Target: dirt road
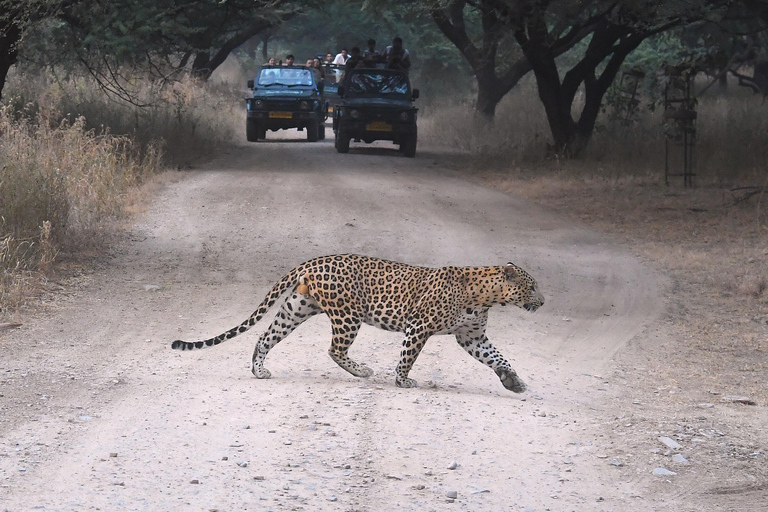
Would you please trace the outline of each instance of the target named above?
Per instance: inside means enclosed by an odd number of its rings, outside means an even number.
[[[2,334],[0,381],[0,505],[3,510],[362,510],[487,510],[554,511],[689,510],[658,493],[659,475],[627,471],[626,459],[617,461],[614,430],[625,396],[607,378],[616,372],[613,356],[634,337],[660,318],[666,281],[631,256],[611,247],[595,234],[521,200],[469,183],[443,170],[449,155],[422,148],[416,159],[405,158],[385,144],[339,156],[330,141],[314,144],[288,140],[246,145],[167,186],[98,270],[85,276],[41,312],[27,316],[22,327]],[[194,340],[215,335],[247,318],[275,280],[297,264],[316,255],[356,252],[427,266],[517,263],[537,278],[548,302],[535,315],[513,307],[492,309],[488,335],[530,387],[525,395],[506,392],[493,372],[469,357],[450,336],[433,337],[410,373],[421,385],[415,389],[396,389],[393,375],[402,336],[365,326],[352,349],[353,358],[375,369],[371,379],[356,379],[336,366],[327,354],[331,329],[326,317],[314,317],[272,351],[266,361],[274,378],[256,381],[249,371],[250,354],[267,320],[246,335],[211,349],[186,354],[168,349],[172,339]]]

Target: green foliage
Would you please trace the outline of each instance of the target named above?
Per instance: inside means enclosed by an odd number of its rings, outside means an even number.
[[[333,0],[310,8],[292,18],[267,34],[268,56],[281,60],[289,53],[295,55],[297,63],[303,64],[307,59],[328,53],[335,55],[343,48],[359,47],[365,52],[367,39],[372,38],[377,41],[376,49],[383,52],[395,36],[401,36],[410,53],[413,66],[411,73],[412,82],[422,90],[422,105],[445,95],[455,95],[462,96],[469,92],[472,82],[471,70],[455,46],[450,43],[436,27],[430,17],[422,11],[415,12],[399,3],[376,4],[362,0]],[[255,43],[241,46],[235,53],[245,73],[251,76],[264,60]]]

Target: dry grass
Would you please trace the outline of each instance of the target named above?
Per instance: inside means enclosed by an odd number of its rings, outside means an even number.
[[[512,163],[540,160],[546,151],[546,144],[549,139],[549,130],[543,108],[530,86],[527,82],[509,93],[499,105],[493,123],[489,124],[476,113],[470,100],[439,103],[427,107],[419,120],[419,136],[421,141],[468,153],[474,157],[486,159],[490,163],[499,160],[508,160]]]
[[[134,102],[119,101],[107,95],[88,78],[71,75],[64,79],[51,74],[29,74],[16,68],[7,83],[5,101],[0,112],[0,282],[0,315],[8,316],[44,283],[58,255],[64,252],[76,257],[90,251],[118,228],[114,221],[135,210],[139,187],[148,177],[169,166],[185,168],[195,162],[212,157],[231,143],[242,119],[240,94],[225,84],[202,84],[190,78],[167,84],[137,78],[124,85]]]
[[[535,166],[534,172],[568,180],[628,180],[656,183],[663,181],[665,144],[661,123],[661,110],[650,111],[645,108],[628,127],[613,121],[608,114],[601,115],[589,147],[576,162],[560,162],[547,154],[547,147],[551,142],[550,131],[532,80],[526,78],[499,104],[494,122],[488,126],[475,114],[471,100],[427,108],[420,120],[420,137],[424,142],[459,150],[470,155],[478,168],[494,168],[520,174]],[[721,95],[703,96],[698,102],[697,141],[694,158],[694,168],[698,185],[764,184],[768,159],[768,103],[742,89],[732,87],[727,96]],[[672,172],[679,172],[679,147],[672,147]],[[542,160],[550,158],[546,166],[541,165]],[[577,98],[574,111],[581,107]]]
[[[48,74],[32,74],[18,71],[9,78],[6,95],[8,104],[16,110],[28,112],[34,117],[39,111],[54,119],[84,118],[84,127],[99,132],[106,130],[115,135],[126,135],[141,147],[162,145],[164,163],[182,167],[213,156],[231,141],[244,126],[244,105],[240,98],[243,94],[224,83],[208,84],[187,77],[172,83],[163,83],[138,77],[126,86],[134,103],[129,103],[108,95],[87,77],[70,76],[63,78]]]
[[[129,192],[160,167],[159,151],[150,143],[141,152],[131,138],[86,130],[84,118],[78,116],[72,124],[67,121],[56,124],[47,111],[39,110],[34,120],[5,106],[0,111],[0,191],[0,308],[6,311],[18,305],[41,284],[50,270],[59,250],[71,250],[86,240],[93,241],[104,229],[108,222],[121,216]]]

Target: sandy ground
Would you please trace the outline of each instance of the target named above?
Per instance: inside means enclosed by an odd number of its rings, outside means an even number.
[[[165,187],[129,232],[94,271],[79,276],[48,306],[23,318],[23,327],[0,334],[0,507],[4,510],[277,510],[510,510],[515,511],[766,510],[765,451],[751,433],[735,438],[734,426],[766,421],[765,404],[689,404],[677,410],[659,406],[655,367],[664,365],[663,347],[675,333],[668,306],[673,286],[667,277],[597,232],[526,201],[462,179],[450,166],[451,154],[422,147],[416,159],[404,158],[385,143],[339,156],[329,141],[309,145],[288,131],[283,140],[243,146]],[[401,390],[393,385],[401,335],[364,327],[350,354],[375,370],[371,379],[354,379],[327,357],[331,329],[326,317],[314,317],[274,349],[266,360],[274,378],[256,381],[248,370],[253,345],[269,319],[246,335],[211,349],[184,354],[168,348],[173,339],[197,340],[214,335],[245,320],[275,281],[293,266],[314,256],[352,251],[427,266],[517,263],[536,277],[548,301],[535,315],[513,307],[492,309],[488,334],[530,387],[522,396],[505,391],[492,371],[470,358],[449,336],[431,338],[411,373],[421,387]],[[719,464],[734,442],[748,437],[737,464]],[[658,440],[665,435],[681,447],[670,449]],[[657,467],[676,473],[655,476]]]

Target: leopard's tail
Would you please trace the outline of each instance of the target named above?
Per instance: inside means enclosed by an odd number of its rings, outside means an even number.
[[[237,326],[215,337],[200,341],[190,342],[179,340],[174,341],[171,345],[171,349],[184,350],[188,350],[199,349],[212,346],[217,345],[224,341],[235,337],[247,331],[254,325],[263,318],[263,317],[281,296],[288,290],[296,287],[299,283],[301,267],[297,267],[287,274],[275,284],[259,306],[247,319]]]

